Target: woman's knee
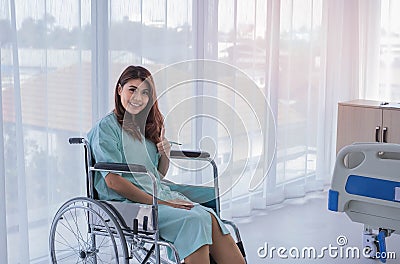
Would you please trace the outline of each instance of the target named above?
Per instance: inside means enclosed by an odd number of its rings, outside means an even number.
[[[191,210],[189,212],[185,217],[185,223],[190,225],[197,226],[206,226],[209,220],[208,216],[205,214],[193,211],[194,212],[190,212]]]
[[[220,225],[219,227],[219,223],[215,216],[211,213],[210,213],[212,225],[212,232],[213,236],[218,235],[218,236],[222,236],[223,235]]]

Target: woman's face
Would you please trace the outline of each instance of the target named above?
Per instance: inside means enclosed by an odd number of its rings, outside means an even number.
[[[135,115],[139,114],[147,105],[149,101],[150,90],[147,84],[140,79],[130,79],[123,87],[119,86],[118,90],[118,94],[119,94],[121,98],[121,102],[123,106],[130,114]]]

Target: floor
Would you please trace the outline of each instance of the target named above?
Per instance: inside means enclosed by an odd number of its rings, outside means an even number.
[[[327,192],[316,192],[308,194],[305,198],[290,199],[279,205],[272,206],[264,210],[253,210],[251,217],[236,218],[232,219],[239,227],[247,256],[248,264],[275,263],[293,264],[318,263],[329,264],[333,263],[380,264],[380,260],[368,259],[362,256],[362,238],[363,224],[353,223],[345,214],[332,212],[327,210]],[[400,263],[400,235],[393,235],[386,239],[388,252],[395,252],[396,258],[386,260],[388,264]],[[349,248],[359,249],[360,257],[358,257],[351,252],[347,254],[350,258],[346,258],[346,252]],[[340,247],[337,241],[339,237],[348,243]],[[316,250],[316,258],[308,255],[312,248]],[[279,257],[277,248],[287,249],[280,255],[288,258]],[[297,249],[300,257],[294,257]],[[302,257],[302,250],[306,252],[306,256]],[[48,263],[48,261],[34,263]]]
[[[362,251],[362,237],[363,225],[352,221],[343,213],[336,213],[327,210],[327,192],[309,193],[305,198],[288,200],[281,204],[262,210],[253,211],[251,217],[241,218],[235,218],[234,221],[239,227],[246,250],[248,264],[269,263],[322,263],[326,264],[333,263],[382,263],[378,260],[364,258]],[[395,258],[387,259],[386,263],[399,263],[400,255],[400,235],[393,235],[386,239],[388,252],[395,252]],[[316,258],[307,254],[316,249]],[[282,246],[280,257],[276,250]],[[356,256],[356,251],[360,251],[360,257]],[[277,249],[271,251],[272,247]],[[301,254],[304,249],[305,254]]]

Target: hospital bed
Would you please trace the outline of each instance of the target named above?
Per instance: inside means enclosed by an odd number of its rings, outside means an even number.
[[[369,257],[378,259],[382,262],[386,262],[386,238],[400,229],[400,145],[388,143],[356,143],[345,147],[338,152],[337,156],[328,198],[328,209],[337,212],[345,212],[352,221],[364,224],[363,241],[363,253],[367,253]]]

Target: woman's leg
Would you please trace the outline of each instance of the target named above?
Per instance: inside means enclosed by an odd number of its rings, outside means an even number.
[[[214,259],[218,264],[223,264],[227,263],[232,264],[245,264],[244,259],[239,249],[236,244],[231,235],[225,235],[222,233],[218,222],[211,213],[212,221],[212,237],[213,243],[210,247],[210,253]]]
[[[205,264],[209,263],[209,247],[208,245],[204,245],[197,250],[187,257],[185,259],[185,264]]]

